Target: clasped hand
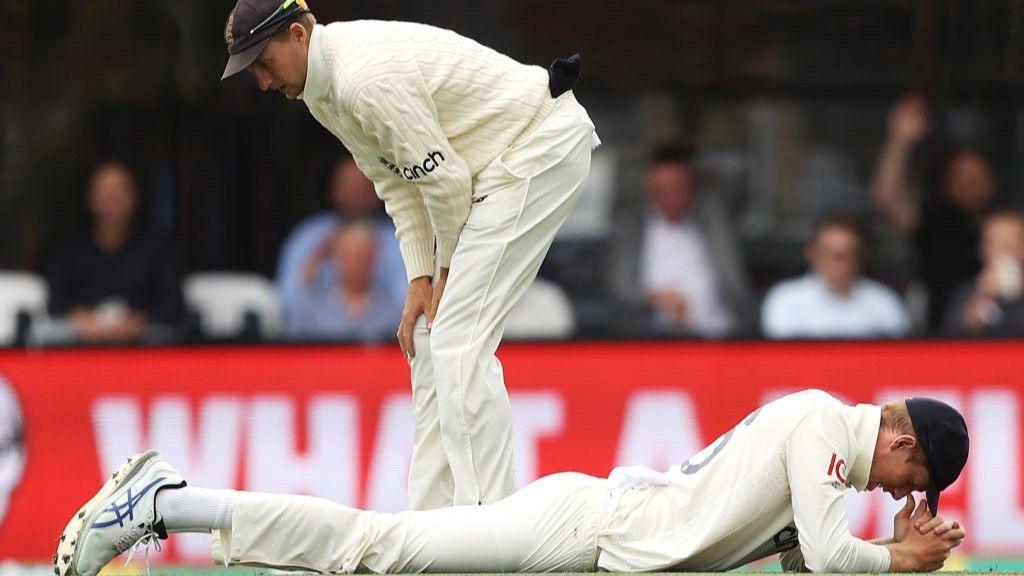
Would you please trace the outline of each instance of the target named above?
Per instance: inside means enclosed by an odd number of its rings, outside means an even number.
[[[925,500],[915,505],[914,498],[908,494],[906,504],[894,518],[894,544],[901,553],[900,563],[905,565],[901,568],[910,571],[932,571],[941,568],[953,549],[961,544],[967,532],[958,521],[946,521],[940,516],[934,516],[929,512]]]

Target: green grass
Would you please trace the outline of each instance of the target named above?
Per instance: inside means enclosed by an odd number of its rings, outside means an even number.
[[[245,568],[187,568],[169,569],[165,567],[154,567],[151,571],[151,576],[278,576],[283,573],[259,569]],[[961,570],[943,570],[947,573],[996,573],[1004,575],[1024,576],[1024,559],[1001,559],[984,561],[979,559],[971,561],[970,565]],[[777,562],[743,568],[733,572],[752,576],[760,574],[771,574],[775,576],[781,571]],[[122,569],[122,571],[106,571],[100,576],[140,576],[140,572]],[[658,573],[664,576],[711,576],[718,573]],[[435,576],[486,576],[478,573],[463,573],[461,574],[439,574]],[[635,576],[635,574],[621,573],[600,573],[604,576]],[[550,573],[554,576],[579,576],[572,573]],[[290,574],[300,576],[307,573],[291,572]],[[141,574],[145,574],[144,569]]]
[[[152,576],[279,576],[285,573],[263,570],[235,569],[174,569],[153,569]],[[944,571],[950,574],[1003,574],[1020,576],[1024,575],[1024,571],[1008,571],[985,570],[981,571]],[[716,576],[721,573],[697,572],[662,572],[666,576]],[[138,576],[139,572],[128,571],[124,572],[113,571],[103,571],[100,576]],[[636,576],[629,573],[602,572],[601,576]],[[436,576],[484,576],[483,574],[473,573],[471,574],[442,574]],[[555,576],[579,576],[579,574],[567,573],[551,573]],[[303,576],[314,573],[296,572],[288,572],[289,575]],[[776,572],[744,572],[744,574],[779,574]],[[829,574],[823,576],[834,576]],[[847,574],[841,576],[851,576]]]
[[[314,573],[294,572],[279,572],[256,568],[180,567],[153,566],[150,571],[150,576],[280,576],[284,574],[302,576]],[[942,571],[946,573],[994,574],[1024,576],[1024,559],[973,559],[961,569]],[[17,565],[0,561],[0,576],[52,576],[52,568],[47,565]],[[147,573],[143,564],[129,566],[109,565],[99,576],[143,576]],[[766,574],[778,574],[778,563],[755,565],[734,572],[751,575]],[[712,573],[659,573],[665,576],[711,576]],[[481,574],[447,574],[437,576],[484,576]],[[553,573],[553,576],[579,576],[571,573]],[[619,576],[619,573],[602,573],[602,576]]]

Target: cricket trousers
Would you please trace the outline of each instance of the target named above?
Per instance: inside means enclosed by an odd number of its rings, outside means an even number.
[[[461,506],[425,511],[410,511],[391,514],[353,509],[321,498],[241,492],[234,493],[231,529],[213,532],[213,558],[217,564],[263,566],[284,569],[312,570],[322,573],[350,573],[354,572],[397,573],[439,572],[452,573],[497,572],[595,572],[598,555],[598,534],[609,492],[609,481],[577,473],[561,473],[542,478],[502,501],[482,506]]]
[[[533,281],[557,231],[576,202],[588,176],[592,149],[596,141],[593,122],[570,91],[552,100],[522,136],[473,178],[473,203],[451,261],[446,286],[430,333],[421,317],[414,329],[415,355],[411,361],[415,432],[408,486],[410,506],[413,510],[495,502],[516,491],[512,445],[511,411],[501,365],[495,354],[503,333],[508,312]]]

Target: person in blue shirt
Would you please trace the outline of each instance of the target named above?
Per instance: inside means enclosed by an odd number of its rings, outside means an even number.
[[[401,317],[404,300],[389,293],[381,283],[376,272],[378,249],[377,230],[371,221],[349,221],[330,233],[327,241],[330,263],[338,272],[330,283],[318,282],[305,282],[293,296],[290,306],[290,314],[285,317],[284,331],[287,338],[305,340],[334,339],[368,341],[379,341],[391,338]]]
[[[375,275],[374,282],[395,298],[404,301],[407,289],[407,283],[403,261],[400,254],[393,224],[382,212],[372,184],[357,167],[351,157],[345,156],[335,164],[326,191],[331,208],[310,216],[301,221],[288,236],[281,249],[276,277],[285,323],[289,324],[289,317],[295,313],[295,305],[313,283],[320,289],[337,284],[339,271],[331,257],[331,236],[342,223],[353,220],[367,220],[374,228],[376,240]]]

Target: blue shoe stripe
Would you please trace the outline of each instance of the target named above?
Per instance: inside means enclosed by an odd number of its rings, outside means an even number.
[[[124,520],[134,520],[134,509],[138,503],[154,486],[165,480],[165,477],[161,477],[154,480],[143,488],[137,493],[133,495],[131,486],[127,491],[127,499],[125,503],[119,505],[116,501],[107,508],[102,511],[100,515],[109,512],[115,515],[113,520],[101,522],[94,522],[89,528],[104,528],[116,524],[122,528],[124,525]]]

